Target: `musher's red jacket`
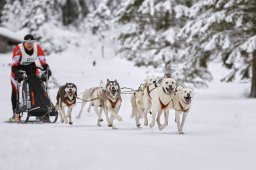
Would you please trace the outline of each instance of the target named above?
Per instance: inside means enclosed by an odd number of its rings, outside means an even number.
[[[11,67],[12,69],[11,74],[11,81],[12,85],[15,89],[16,91],[17,84],[17,80],[16,82],[15,77],[14,70],[20,66],[21,64],[22,66],[22,57],[24,56],[28,57],[27,54],[24,53],[24,46],[23,43],[16,46],[13,51],[12,62]],[[37,65],[39,64],[43,67],[47,65],[48,65],[46,61],[44,52],[41,47],[37,44],[34,44],[34,53],[37,53],[30,56],[36,58],[38,62],[35,61],[33,62],[30,63],[34,63],[37,67],[41,67]],[[39,73],[38,69],[36,69],[36,75],[40,74]],[[22,47],[23,49],[21,49]]]

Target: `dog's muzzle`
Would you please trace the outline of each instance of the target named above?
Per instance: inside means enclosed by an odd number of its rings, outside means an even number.
[[[184,99],[186,103],[186,104],[190,104],[191,102],[191,96],[189,94],[186,98],[185,96]]]
[[[112,95],[115,95],[117,91],[115,88],[112,88],[110,91]]]
[[[168,93],[172,93],[174,90],[175,89],[171,86],[167,87],[166,86],[166,90]]]
[[[72,90],[70,90],[67,92],[69,96],[73,96],[74,95],[74,91]]]

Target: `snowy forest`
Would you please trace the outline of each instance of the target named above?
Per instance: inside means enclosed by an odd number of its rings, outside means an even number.
[[[168,73],[181,82],[191,84],[197,87],[205,87],[212,78],[213,73],[209,71],[208,66],[210,62],[218,62],[228,70],[228,74],[223,76],[222,81],[229,82],[238,81],[251,83],[250,97],[256,97],[256,1],[252,0],[135,0],[24,0],[4,0],[0,2],[0,26],[16,31],[25,30],[35,35],[42,45],[48,54],[53,53],[58,53],[64,51],[70,44],[79,46],[80,38],[79,34],[89,32],[98,37],[99,42],[105,39],[110,39],[117,44],[116,49],[116,55],[131,61],[138,67],[146,67],[164,73]],[[54,32],[61,32],[57,35],[52,33]],[[72,34],[66,34],[68,32]]]
[[[256,170],[256,116],[255,112],[256,100],[256,0],[0,0],[0,157],[0,170],[157,170],[173,169],[178,170]]]

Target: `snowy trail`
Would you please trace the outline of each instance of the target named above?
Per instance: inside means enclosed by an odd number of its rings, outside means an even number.
[[[102,127],[96,127],[96,115],[93,111],[89,113],[84,112],[80,120],[74,120],[74,126],[59,123],[53,124],[8,124],[3,122],[11,116],[10,88],[9,73],[10,69],[7,65],[10,60],[10,54],[1,55],[0,86],[1,91],[0,100],[0,170],[26,169],[53,170],[59,169],[66,170],[70,169],[75,170],[81,169],[100,170],[104,169],[111,170],[119,169],[128,170],[180,169],[217,170],[239,170],[243,169],[252,170],[256,168],[255,158],[256,154],[256,117],[255,110],[256,100],[243,97],[243,93],[248,87],[243,84],[225,84],[215,81],[211,83],[209,89],[197,90],[192,105],[192,110],[185,125],[185,135],[178,135],[174,121],[174,114],[171,110],[170,119],[170,124],[165,130],[160,132],[157,128],[144,127],[140,129],[135,128],[135,121],[130,119],[131,108],[128,95],[124,95],[120,113],[124,120],[123,122],[114,122],[119,129],[115,131],[107,127],[105,120]],[[98,85],[101,79],[117,79],[121,86],[136,88],[146,76],[145,70],[133,67],[132,63],[117,58],[109,59],[97,59],[97,66],[92,68],[91,64],[93,59],[82,55],[84,50],[77,50],[75,55],[69,51],[62,54],[49,56],[48,60],[54,74],[60,83],[71,82],[77,83],[80,92],[87,88]],[[81,108],[79,103],[73,113],[73,119]],[[51,97],[54,102],[57,89],[52,89]],[[215,65],[212,69],[219,69]]]

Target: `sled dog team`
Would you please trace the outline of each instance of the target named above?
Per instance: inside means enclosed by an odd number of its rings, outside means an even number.
[[[166,75],[159,81],[153,76],[147,78],[131,96],[132,113],[130,118],[135,118],[136,126],[141,128],[140,119],[144,119],[144,125],[148,126],[148,113],[151,113],[152,118],[149,126],[153,128],[157,123],[159,130],[162,130],[168,126],[169,110],[174,108],[175,112],[175,122],[176,122],[179,134],[183,134],[183,129],[186,118],[190,110],[193,93],[193,89],[186,87],[178,86],[173,78],[169,78]],[[115,130],[116,128],[113,123],[114,120],[122,121],[122,117],[118,114],[122,103],[121,94],[121,89],[117,80],[111,81],[107,79],[107,83],[105,86],[102,81],[101,81],[99,86],[88,89],[85,90],[81,98],[82,102],[81,108],[76,118],[80,118],[86,103],[89,103],[88,112],[90,112],[92,106],[98,116],[97,125],[101,127],[101,122],[103,121],[102,114],[104,112],[108,126]],[[76,104],[77,94],[77,88],[75,84],[71,83],[67,83],[63,86],[61,86],[57,94],[57,100],[56,107],[59,113],[61,122],[72,124],[72,115],[71,117],[72,110]],[[160,119],[163,113],[164,115],[164,123],[161,125]],[[67,107],[67,113],[65,113],[65,107]]]

